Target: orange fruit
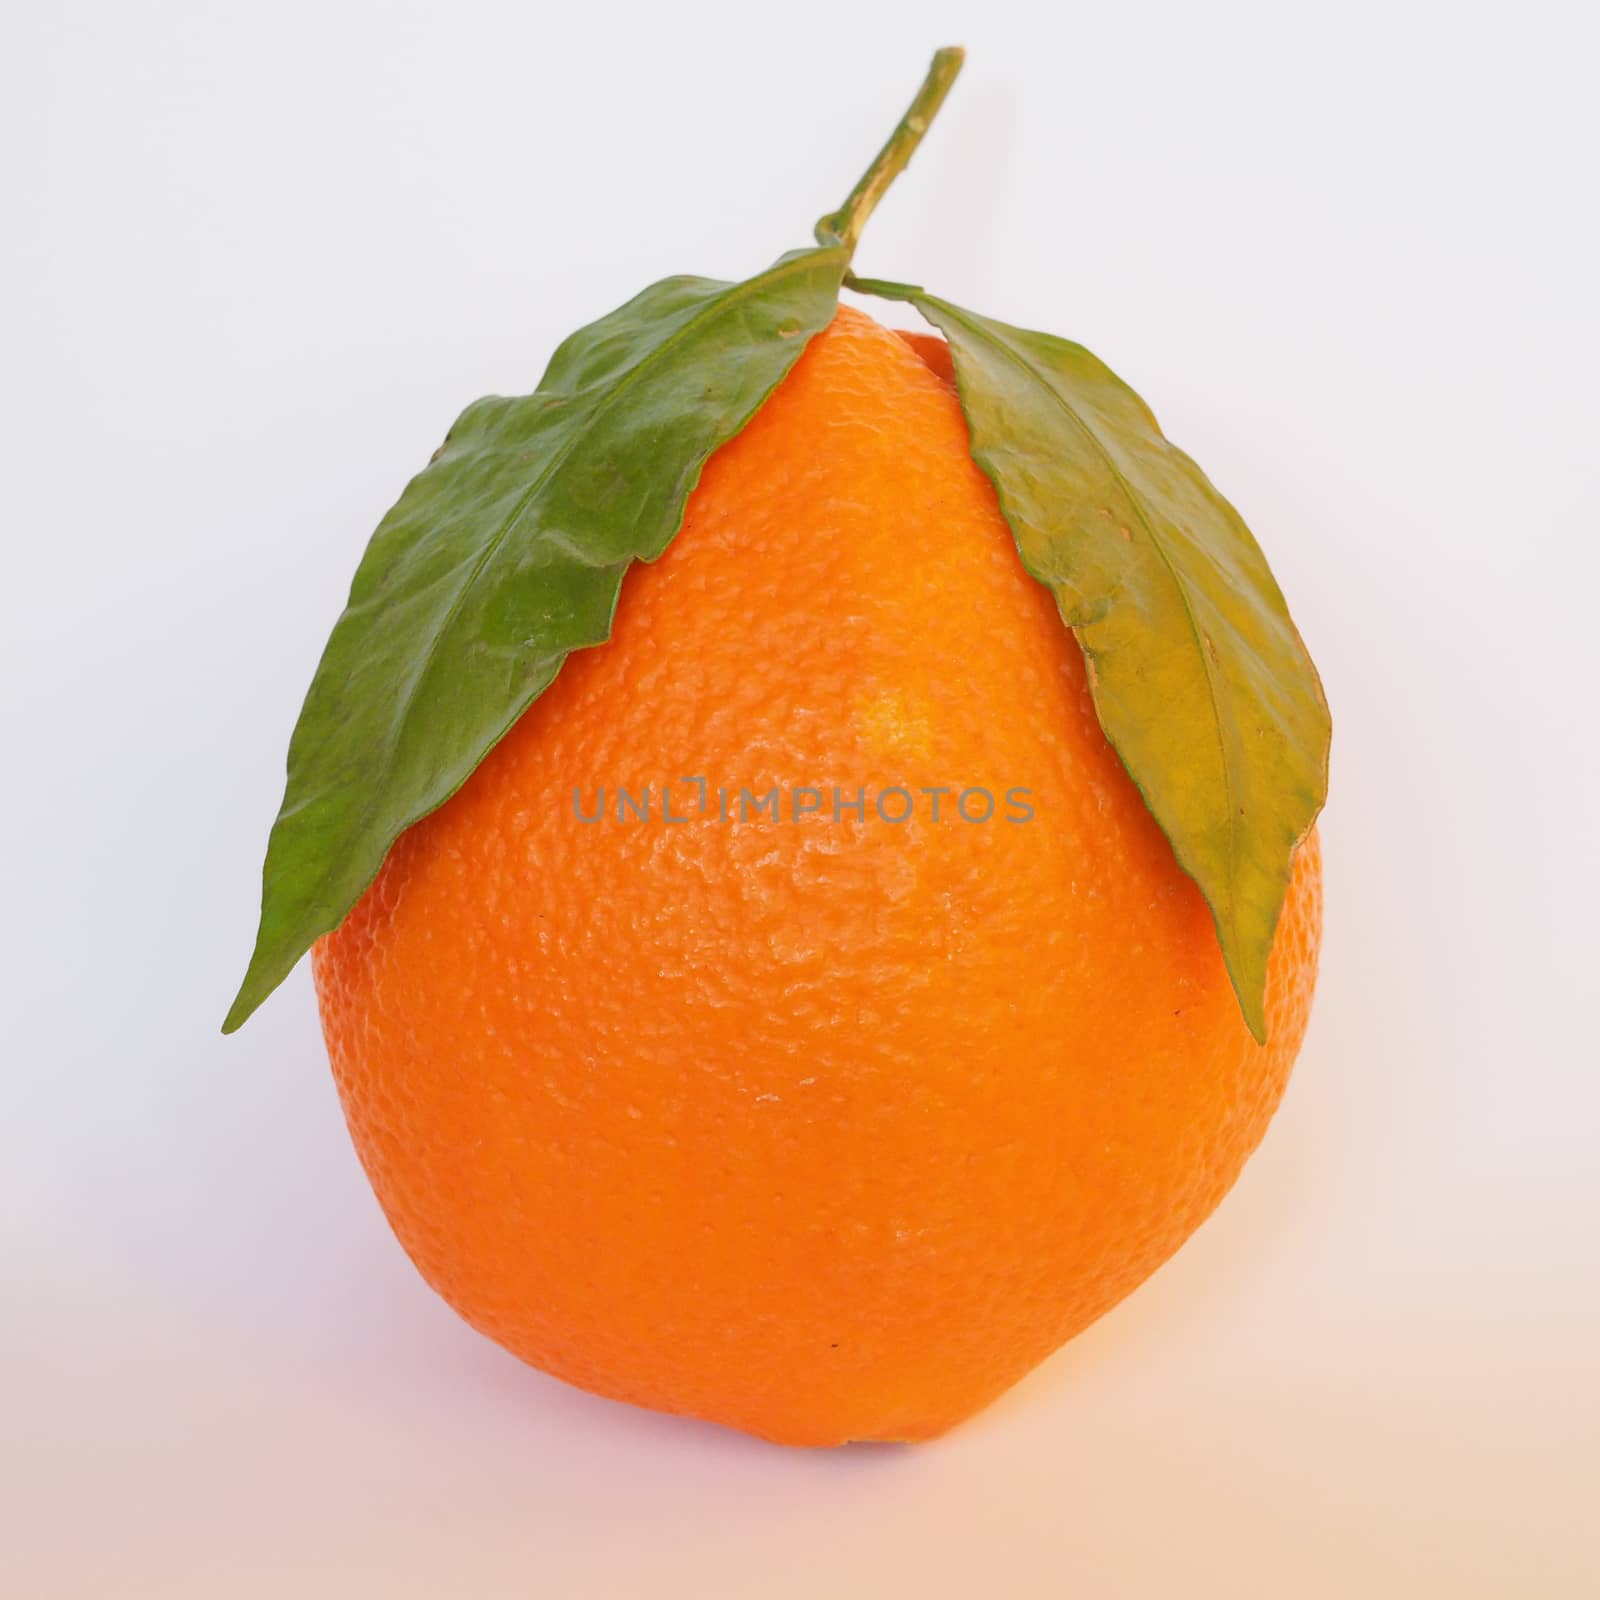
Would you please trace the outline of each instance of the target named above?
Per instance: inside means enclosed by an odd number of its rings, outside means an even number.
[[[1301,848],[1271,962],[1265,1047],[1246,1032],[1205,905],[1098,728],[1079,652],[1045,589],[1025,574],[989,483],[974,464],[940,340],[900,338],[848,309],[817,338],[749,426],[710,460],[675,543],[626,577],[610,643],[578,654],[447,805],[400,837],[361,903],[315,950],[315,975],[332,1063],[355,1143],[393,1228],[424,1276],[472,1325],[537,1367],[598,1393],[799,1444],[930,1437],[971,1415],[1135,1287],[1182,1243],[1229,1189],[1277,1105],[1308,1018],[1320,930],[1320,863],[1315,834]],[[776,788],[783,815],[739,817],[740,792]],[[650,820],[615,816],[614,791],[650,787]],[[885,821],[873,799],[897,788],[915,801],[908,821]],[[988,821],[964,819],[962,791],[994,797]],[[790,815],[801,788],[823,795],[822,808]]]

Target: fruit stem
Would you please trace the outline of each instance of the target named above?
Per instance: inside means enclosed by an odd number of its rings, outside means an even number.
[[[821,246],[841,245],[852,253],[870,215],[895,178],[907,167],[961,70],[966,52],[960,47],[948,47],[937,50],[921,87],[888,140],[840,209],[818,220],[814,235]]]

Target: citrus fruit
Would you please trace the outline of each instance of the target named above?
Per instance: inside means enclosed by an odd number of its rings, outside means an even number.
[[[866,220],[922,141],[963,60],[941,49],[905,115],[841,208],[817,221],[814,241],[746,280],[667,277],[565,339],[533,394],[471,404],[373,533],[294,726],[283,802],[268,840],[256,947],[223,1029],[239,1028],[309,949],[333,1069],[354,1142],[394,1231],[427,1280],[473,1325],[533,1365],[598,1393],[796,1444],[928,1439],[969,1416],[1143,1281],[1220,1202],[1276,1108],[1308,1020],[1320,932],[1320,847],[1331,722],[1318,677],[1261,549],[1239,515],[1113,371],[1079,344],[983,316],[910,283],[857,276],[853,262]],[[840,302],[843,289],[914,307],[940,336],[893,332]]]
[[[628,571],[607,645],[578,651],[446,804],[402,834],[358,904],[313,952],[325,1036],[354,1142],[395,1233],[426,1279],[475,1327],[533,1365],[597,1393],[799,1444],[930,1438],[978,1410],[1145,1279],[1217,1205],[1266,1128],[1299,1048],[1311,1001],[1319,936],[1321,863],[1314,831],[1298,848],[1267,971],[1264,1045],[1245,1027],[1207,905],[1100,728],[1078,644],[1022,561],[989,479],[977,467],[941,340],[904,340],[848,308],[814,339],[746,428],[712,455],[665,555]]]

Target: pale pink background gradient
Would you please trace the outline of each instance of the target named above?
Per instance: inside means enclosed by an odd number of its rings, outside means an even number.
[[[1591,7],[1438,3],[789,6],[300,3],[258,8],[86,2],[11,18],[0,76],[6,196],[0,838],[0,1594],[20,1600],[242,1596],[789,1596],[1587,1597],[1599,1594],[1600,1344],[1595,696],[1600,342]],[[861,266],[1086,342],[1132,380],[1258,529],[1324,672],[1337,723],[1324,974],[1312,1031],[1281,1117],[1225,1208],[1155,1280],[980,1418],[935,1446],[801,1454],[588,1398],[524,1368],[470,1332],[420,1284],[388,1233],[346,1142],[303,969],[237,1039],[216,1034],[252,937],[259,862],[295,711],[366,534],[466,400],[531,388],[559,338],[669,272],[741,275],[804,240],[874,151],[937,43],[962,39],[972,61],[937,130],[870,228]]]

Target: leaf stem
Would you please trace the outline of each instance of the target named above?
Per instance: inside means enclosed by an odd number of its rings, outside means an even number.
[[[961,70],[966,52],[960,47],[945,47],[936,52],[923,83],[892,134],[840,209],[818,220],[814,235],[821,246],[841,245],[852,253],[872,212],[895,178],[907,167]]]
[[[852,272],[846,272],[844,281],[845,286],[859,293],[895,301],[912,302],[927,293],[922,286],[887,280],[859,277]]]

